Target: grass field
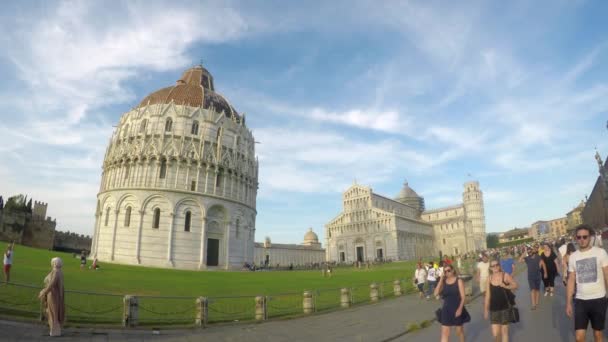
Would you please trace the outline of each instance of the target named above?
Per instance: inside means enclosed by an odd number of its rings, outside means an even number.
[[[323,278],[320,271],[272,271],[266,272],[212,271],[204,272],[162,269],[101,263],[101,271],[80,270],[79,261],[70,254],[30,248],[16,245],[11,278],[11,283],[32,285],[33,287],[10,285],[0,286],[0,312],[4,314],[36,317],[40,311],[36,296],[45,276],[50,269],[50,259],[55,256],[63,258],[67,312],[71,322],[120,323],[122,315],[122,297],[127,294],[137,295],[139,299],[140,321],[144,324],[190,324],[194,322],[195,298],[202,296],[209,297],[209,322],[254,319],[254,297],[260,295],[268,296],[268,317],[274,317],[294,315],[302,312],[302,291],[313,290],[317,310],[338,308],[340,298],[340,288],[351,287],[354,304],[369,302],[369,285],[373,282],[380,283],[384,297],[392,296],[392,282],[396,279],[408,279],[402,282],[404,290],[412,290],[413,286],[410,281],[414,271],[415,262],[397,262],[376,266],[371,269],[336,268],[331,278]],[[5,251],[6,244],[0,241],[0,250]]]

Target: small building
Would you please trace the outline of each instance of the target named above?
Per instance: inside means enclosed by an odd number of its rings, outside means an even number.
[[[503,233],[500,233],[498,237],[499,239],[499,243],[505,243],[509,242],[525,240],[530,238],[530,233],[529,235],[530,228],[515,228],[510,230]]]
[[[273,244],[268,236],[263,243],[256,242],[254,248],[254,261],[256,265],[260,266],[264,265],[274,267],[287,267],[291,265],[295,267],[325,263],[325,251],[319,242],[317,234],[313,232],[311,227],[304,237],[303,244]]]

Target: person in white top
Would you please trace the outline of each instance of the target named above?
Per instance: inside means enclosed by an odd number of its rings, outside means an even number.
[[[424,297],[424,285],[426,281],[427,273],[426,269],[423,267],[421,263],[418,263],[417,266],[414,277],[414,282],[416,285],[418,289],[419,293],[419,297],[422,298]]]
[[[434,292],[435,287],[437,283],[437,277],[436,273],[437,271],[434,267],[433,262],[430,262],[427,269],[427,284],[428,282],[427,294],[426,299],[430,299],[430,297]]]
[[[489,261],[487,255],[483,254],[482,256],[482,260],[477,264],[476,279],[479,283],[480,292],[483,293],[486,291],[487,285],[487,281],[489,273]]]
[[[574,308],[574,317],[576,341],[584,341],[587,328],[590,320],[596,342],[603,340],[603,333],[608,303],[606,296],[606,285],[608,281],[608,255],[604,249],[593,246],[591,240],[595,232],[589,225],[583,224],[577,226],[575,235],[580,248],[569,256],[566,308],[566,313],[569,318],[573,316],[572,300],[574,295],[574,290],[576,285],[576,296]]]
[[[13,248],[14,250],[14,242],[11,242],[7,247],[7,249],[4,254],[3,261],[3,268],[5,280],[5,283],[8,283],[10,280],[10,270],[11,270],[14,253]]]

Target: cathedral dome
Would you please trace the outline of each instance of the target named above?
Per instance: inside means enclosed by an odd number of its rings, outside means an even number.
[[[221,95],[215,91],[213,78],[208,70],[199,65],[185,71],[175,85],[158,90],[145,97],[140,103],[137,108],[155,104],[167,104],[172,102],[179,105],[184,105],[194,107],[202,107],[206,109],[213,108],[219,113],[224,112],[226,117],[239,117],[238,113],[230,103]]]
[[[406,181],[403,186],[401,190],[395,198],[396,201],[400,202],[413,207],[417,209],[421,212],[425,210],[424,198],[420,196],[410,187]]]
[[[308,233],[307,231],[304,237],[304,243],[318,243],[318,238],[317,234],[313,232],[312,228],[309,228],[309,229]]]

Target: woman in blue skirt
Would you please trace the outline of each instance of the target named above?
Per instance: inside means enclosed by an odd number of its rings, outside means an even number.
[[[470,321],[470,316],[464,306],[465,300],[465,293],[463,280],[458,278],[455,269],[450,265],[444,266],[444,275],[435,291],[436,296],[442,295],[443,301],[443,305],[437,318],[441,324],[441,342],[448,342],[451,328],[454,327],[460,342],[465,342],[465,337],[463,324]]]

